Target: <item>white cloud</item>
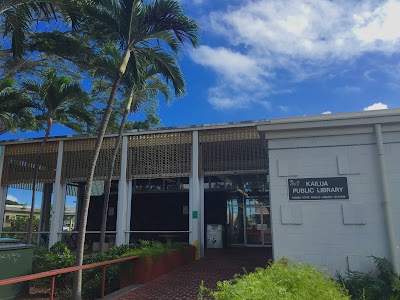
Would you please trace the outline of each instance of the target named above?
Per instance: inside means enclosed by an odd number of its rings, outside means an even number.
[[[375,103],[369,106],[364,108],[363,110],[365,111],[376,110],[388,109],[388,105],[385,104],[381,102],[377,102],[379,103]]]
[[[245,87],[251,85],[259,85],[263,83],[262,77],[269,75],[262,67],[260,67],[256,60],[250,57],[223,47],[213,48],[206,46],[201,46],[196,50],[191,52],[190,55],[195,62],[204,66],[211,68],[221,76],[225,77],[230,82]]]
[[[332,112],[330,111],[324,111],[326,112],[322,112],[322,114],[332,114]]]
[[[360,55],[369,51],[381,51],[387,53],[397,52],[400,44],[400,17],[400,2],[395,0],[383,1],[378,2],[373,0],[361,1],[292,0],[281,1],[260,0],[256,1],[250,1],[239,7],[231,8],[227,11],[212,12],[210,16],[211,25],[210,29],[226,37],[232,45],[244,45],[261,54],[283,57],[292,62],[297,59],[305,59],[311,62],[321,62],[327,59],[341,60]]]
[[[218,86],[238,86],[246,89],[247,97],[251,98],[254,92],[263,86],[264,98],[274,92],[276,83],[283,80],[287,82],[300,81],[328,73],[331,67],[357,58],[371,52],[389,55],[400,52],[400,1],[396,0],[377,1],[373,0],[356,1],[344,0],[333,1],[323,0],[288,0],[284,1],[262,0],[244,0],[238,5],[230,4],[225,9],[210,13],[208,24],[205,29],[217,35],[220,40],[227,43],[224,48],[218,47],[203,46],[191,55],[194,61],[215,71],[218,75]],[[346,86],[344,92],[359,92],[358,87]],[[370,75],[374,70],[366,70],[365,76],[372,79]],[[227,93],[221,98],[229,98]],[[248,80],[248,84],[242,83]]]
[[[290,108],[287,106],[283,105],[279,105],[278,108],[280,110],[284,113],[286,113],[290,111]]]
[[[261,103],[264,107],[268,106],[267,102],[264,98],[269,86],[265,80],[269,75],[263,68],[258,65],[257,61],[248,56],[242,54],[222,47],[217,48],[213,48],[206,46],[200,46],[197,50],[190,52],[190,56],[196,63],[212,69],[218,76],[218,85],[209,89],[209,101],[216,109],[243,108],[248,107],[250,103]],[[248,97],[251,92],[252,96]]]
[[[7,196],[7,200],[9,200],[19,202],[19,200],[16,196],[9,194]]]
[[[264,98],[262,93],[256,93],[250,97],[246,91],[242,91],[233,86],[223,85],[218,86],[210,88],[209,91],[208,101],[214,108],[218,110],[237,109],[244,109],[249,108],[252,104],[256,104],[260,106],[265,109],[269,109],[271,106],[269,102]]]

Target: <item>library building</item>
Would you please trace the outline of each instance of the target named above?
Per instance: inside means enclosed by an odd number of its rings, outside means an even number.
[[[396,271],[400,273],[400,133],[400,109],[384,110],[240,122],[130,131],[124,133],[113,174],[105,240],[109,246],[132,243],[140,239],[152,239],[167,243],[186,242],[196,245],[199,257],[203,257],[209,248],[248,247],[271,247],[274,259],[287,258],[310,263],[326,270],[332,274],[337,270],[369,271],[372,267],[371,256],[385,257],[392,261]],[[34,238],[35,242],[44,242],[50,246],[63,239],[71,248],[75,247],[78,224],[95,137],[82,135],[51,137],[46,144],[43,157],[39,165],[35,212],[38,223]],[[13,218],[27,214],[32,195],[35,156],[42,139],[26,139],[0,142],[0,234],[24,234],[10,230]],[[86,241],[93,251],[98,251],[105,183],[116,136],[112,134],[105,137],[96,167],[88,217]],[[6,204],[6,199],[16,199],[25,205]]]

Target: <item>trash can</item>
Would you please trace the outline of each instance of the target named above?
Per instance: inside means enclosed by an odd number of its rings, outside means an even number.
[[[223,247],[222,230],[222,225],[218,224],[208,224],[207,227],[207,248],[221,248]]]
[[[32,273],[33,245],[22,244],[18,239],[4,238],[0,238],[0,280],[31,274]],[[15,284],[3,286],[0,287],[0,300],[11,299],[16,299],[17,297],[27,295],[29,292],[29,281]]]

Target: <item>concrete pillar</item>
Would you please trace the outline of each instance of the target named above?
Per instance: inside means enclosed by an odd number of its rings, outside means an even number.
[[[122,139],[121,167],[118,191],[117,216],[116,227],[116,245],[118,246],[126,243],[126,231],[129,230],[130,224],[128,218],[128,193],[127,170],[127,163],[128,141],[128,137],[124,136]]]
[[[1,235],[3,227],[4,218],[6,197],[7,197],[7,186],[2,184],[2,176],[4,161],[4,156],[5,146],[0,146],[0,235]]]
[[[192,136],[192,173],[189,182],[190,189],[189,192],[189,243],[197,246],[198,250],[196,256],[199,257],[200,255],[201,231],[201,206],[200,187],[199,168],[199,164],[198,160],[199,154],[198,131],[193,131]]]
[[[204,200],[204,177],[201,177],[200,180],[200,187],[199,191],[200,195],[200,242],[199,247],[200,257],[204,257],[205,239],[205,219]]]
[[[50,227],[49,244],[49,249],[53,245],[60,240],[60,235],[57,233],[62,231],[63,217],[64,213],[65,199],[66,193],[65,188],[66,190],[66,185],[61,182],[62,163],[63,155],[63,141],[59,141],[58,148],[57,164],[56,171],[56,175],[54,185],[54,198],[52,210],[51,214],[52,214]]]
[[[125,242],[126,244],[130,244],[130,232],[127,232],[131,230],[130,228],[131,222],[131,213],[132,205],[133,187],[133,182],[134,181],[130,180],[128,182],[128,187],[127,202],[128,200],[127,207],[126,215],[127,221],[127,229],[125,233]]]

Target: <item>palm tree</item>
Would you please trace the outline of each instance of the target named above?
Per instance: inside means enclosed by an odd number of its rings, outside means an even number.
[[[145,57],[151,56],[160,63],[166,59],[166,52],[178,53],[181,45],[188,41],[195,47],[198,41],[198,26],[196,22],[185,15],[179,2],[172,0],[158,0],[145,5],[142,0],[109,1],[103,0],[98,0],[98,5],[87,10],[87,23],[92,33],[106,37],[114,37],[124,54],[115,77],[96,142],[89,172],[87,178],[87,182],[79,225],[79,231],[77,247],[77,258],[76,265],[82,265],[88,211],[91,191],[95,168],[107,126],[115,101],[118,88],[129,63],[135,66]],[[77,271],[74,278],[73,299],[81,299],[82,271]]]
[[[139,69],[143,70],[138,74],[133,73],[128,71],[122,82],[125,87],[130,87],[130,91],[125,102],[125,109],[122,118],[112,157],[108,169],[108,173],[104,191],[104,198],[102,219],[100,239],[100,251],[104,251],[105,236],[107,217],[108,206],[114,165],[116,160],[128,114],[131,112],[135,112],[142,104],[154,101],[160,92],[167,103],[168,102],[171,90],[168,83],[173,81],[175,96],[180,97],[185,91],[185,83],[181,72],[177,62],[172,56],[170,59],[171,64],[164,66],[166,68],[159,68],[147,61],[148,66],[144,66]],[[156,73],[158,69],[160,73]]]
[[[32,130],[36,129],[36,120],[32,112],[32,110],[35,106],[33,101],[25,94],[15,87],[16,81],[10,78],[5,78],[0,81],[0,135],[6,132],[18,129],[27,130]]]
[[[38,120],[42,120],[45,124],[45,135],[39,147],[35,158],[34,169],[34,173],[32,187],[32,199],[29,223],[27,229],[27,243],[30,244],[32,240],[34,209],[36,187],[41,160],[45,145],[50,135],[51,129],[54,121],[66,126],[74,130],[79,130],[84,123],[89,124],[93,123],[93,118],[91,114],[85,107],[90,104],[90,100],[86,92],[82,90],[79,84],[73,82],[68,76],[62,76],[58,77],[55,69],[51,69],[43,73],[43,82],[38,82],[31,80],[21,83],[27,93],[31,94],[33,99],[36,103],[36,107],[38,111],[36,116]]]
[[[33,25],[40,21],[50,22],[51,21],[60,18],[72,24],[72,27],[76,29],[81,16],[80,7],[88,1],[60,0],[39,0],[35,1],[31,0],[3,0],[0,4],[0,14],[3,25],[3,36],[10,36],[11,40],[11,51],[14,58],[21,58],[25,53],[27,37],[31,31]]]

